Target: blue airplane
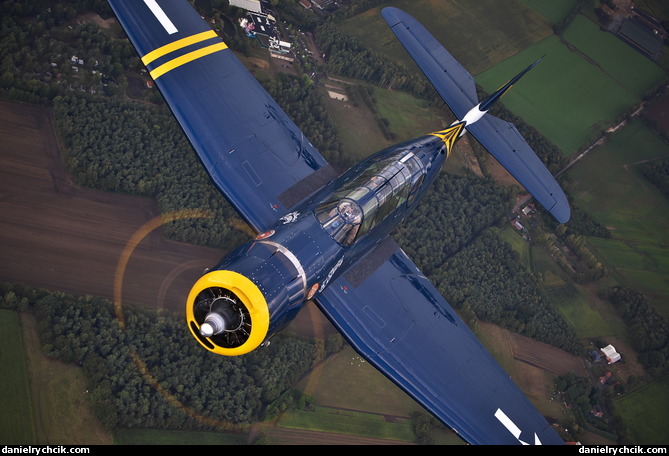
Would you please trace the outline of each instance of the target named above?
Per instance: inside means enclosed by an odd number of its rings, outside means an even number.
[[[562,224],[569,219],[569,204],[558,184],[512,124],[486,114],[491,104],[535,64],[531,65],[485,101],[478,102],[473,78],[415,19],[395,8],[386,8],[381,12],[388,25],[459,119],[448,128],[384,149],[339,175],[186,0],[108,0],[114,12],[215,185],[258,235],[233,251],[196,281],[186,301],[186,320],[194,338],[206,349],[225,356],[242,355],[267,344],[272,335],[286,326],[307,302],[312,300],[359,353],[465,441],[472,444],[560,444],[564,442],[390,235],[413,209],[439,173],[458,138],[469,132]]]

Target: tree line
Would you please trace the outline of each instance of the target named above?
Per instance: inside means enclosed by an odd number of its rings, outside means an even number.
[[[659,160],[641,165],[641,171],[644,177],[649,180],[652,184],[656,186],[665,197],[669,198],[669,159]]]
[[[573,416],[573,422],[570,418],[566,425],[574,437],[579,438],[587,429],[592,428],[617,435],[617,444],[629,444],[633,442],[629,434],[629,430],[621,417],[613,414],[613,399],[616,394],[616,388],[608,385],[600,386],[594,386],[589,378],[569,373],[556,378],[556,387],[565,403],[569,406]],[[606,415],[596,418],[595,413],[600,408]]]
[[[158,312],[132,307],[122,309],[125,324],[121,326],[117,312],[109,300],[90,296],[77,297],[63,293],[38,290],[15,284],[0,284],[0,307],[34,312],[44,355],[81,366],[88,380],[88,396],[101,423],[109,430],[119,427],[133,427],[167,429],[237,430],[249,424],[263,420],[268,412],[276,411],[287,398],[283,395],[318,361],[329,354],[323,350],[338,351],[342,346],[341,338],[330,340],[318,350],[315,341],[278,335],[275,343],[242,357],[225,357],[211,353],[199,346],[183,323],[182,317],[170,312]]]
[[[611,302],[628,327],[630,343],[638,355],[639,360],[651,377],[655,377],[669,369],[669,323],[666,318],[659,314],[649,302],[644,294],[635,290],[620,286],[610,288],[605,297]]]

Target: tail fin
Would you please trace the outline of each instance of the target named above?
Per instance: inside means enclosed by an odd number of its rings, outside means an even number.
[[[484,112],[489,110],[491,106],[509,90],[516,82],[543,59],[544,55],[529,66],[505,84],[483,101],[480,104],[479,109]]]

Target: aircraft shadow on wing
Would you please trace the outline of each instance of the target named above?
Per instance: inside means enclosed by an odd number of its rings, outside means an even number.
[[[306,302],[313,300],[354,348],[373,365],[470,444],[556,444],[564,442],[487,351],[440,294],[392,239],[390,232],[411,212],[438,174],[458,139],[469,131],[561,224],[569,219],[569,205],[559,185],[512,124],[485,113],[493,103],[537,63],[532,64],[486,100],[478,102],[473,77],[413,18],[397,8],[385,8],[381,13],[391,29],[458,118],[450,127],[379,151],[339,176],[304,135],[186,0],[108,0],[114,12],[215,185],[259,235],[222,259],[195,283],[186,302],[187,324],[196,340],[206,349],[225,356],[242,355],[264,345],[293,319]]]

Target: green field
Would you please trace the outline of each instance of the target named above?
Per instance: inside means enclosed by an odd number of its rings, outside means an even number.
[[[357,404],[357,408],[372,413],[404,416],[408,416],[413,412],[425,410],[382,374],[358,355],[349,345],[344,350],[330,359],[316,370],[305,380],[297,386],[307,394],[316,397],[318,405],[335,408],[348,408],[352,403]],[[347,372],[343,377],[341,372]]]
[[[593,300],[586,290],[581,287],[576,287],[577,292],[575,296],[565,296],[558,290],[550,294],[550,298],[562,316],[574,329],[579,339],[588,339],[601,337],[609,335],[615,335],[624,340],[627,333],[624,323],[619,319],[610,305],[602,303],[599,307],[593,306]]]
[[[177,431],[173,430],[141,429],[120,429],[114,432],[114,443],[121,445],[242,445],[246,444],[246,435],[222,433],[218,432]]]
[[[373,113],[363,106],[355,107],[348,103],[332,99],[325,93],[323,97],[328,114],[337,131],[338,136],[347,157],[351,157],[355,162],[359,161],[380,150],[390,145],[389,141],[385,138],[376,121]]]
[[[477,2],[402,1],[398,0],[390,4],[411,13],[429,29],[476,79],[487,92],[491,92],[539,57],[546,56],[543,62],[503,99],[507,107],[541,132],[567,155],[572,155],[592,142],[624,112],[640,101],[643,95],[660,83],[667,75],[660,67],[609,33],[603,32],[585,16],[578,15],[564,34],[573,50],[552,33],[550,23],[562,18],[574,4],[573,0],[550,2],[551,6],[530,1],[498,2],[491,0]],[[376,8],[345,21],[343,28],[361,40],[371,50],[420,71],[389,30]]]
[[[5,444],[23,445],[36,443],[31,404],[25,353],[24,354],[23,340],[17,312],[0,309],[0,358],[4,372],[12,372],[13,375],[0,375],[0,403],[2,403],[2,412],[0,416],[0,443]]]
[[[669,403],[669,377],[664,377],[634,392],[616,400],[615,405],[616,410],[626,423],[634,441],[650,445],[669,445],[669,434],[666,429],[669,421],[669,407],[665,406]],[[659,408],[658,404],[665,404]]]
[[[374,93],[376,100],[377,111],[380,117],[387,119],[389,123],[389,127],[396,136],[395,142],[405,141],[447,127],[452,121],[446,122],[445,115],[434,108],[425,100],[419,100],[405,93],[386,89],[376,88]]]
[[[383,415],[379,415],[349,410],[330,408],[316,407],[314,411],[291,411],[283,414],[278,423],[280,427],[289,428],[306,429],[350,435],[354,435],[410,442],[415,440],[410,421],[406,419],[396,419],[388,422]]]
[[[531,269],[530,249],[529,244],[526,240],[524,240],[518,231],[509,224],[504,226],[504,228],[500,230],[499,235],[501,239],[509,244],[514,251],[518,253],[520,262],[528,269]]]
[[[381,438],[395,439],[414,442],[414,438],[408,418],[413,412],[429,413],[376,369],[360,357],[348,344],[342,352],[338,353],[313,371],[310,376],[299,383],[296,388],[313,397],[319,406],[315,412],[297,411],[282,415],[277,426]],[[433,437],[437,443],[450,444],[462,444],[462,440],[450,431],[442,431],[434,430]],[[355,404],[355,410],[364,410],[364,413],[350,411],[351,404]]]
[[[607,75],[635,96],[640,98],[660,84],[666,76],[665,72],[654,62],[609,32],[601,31],[597,25],[582,15],[578,15],[564,33],[564,37]]]
[[[582,160],[578,165],[568,172],[573,181],[572,193],[578,205],[589,212],[597,221],[610,229],[613,236],[612,240],[590,239],[591,243],[604,263],[622,284],[643,291],[663,315],[669,316],[669,215],[669,201],[665,198],[638,173],[637,164],[651,160],[669,157],[669,146],[660,139],[639,120],[635,120],[611,136],[607,143]]]
[[[523,3],[534,9],[548,19],[553,24],[560,23],[574,7],[577,3],[577,0],[553,0],[549,1],[541,0],[523,0]]]
[[[397,0],[386,5],[400,8],[412,15],[418,20],[474,75],[494,66],[498,63],[540,41],[552,33],[549,22],[540,14],[519,1],[478,0],[474,2],[463,0]],[[375,8],[349,19],[342,25],[345,31],[355,36],[371,50],[410,67],[416,68],[414,63],[391,32],[380,14],[380,9]]]
[[[504,105],[538,130],[567,155],[572,155],[585,145],[594,141],[604,129],[610,126],[619,115],[639,100],[621,87],[618,83],[591,64],[580,55],[569,50],[557,36],[552,36],[518,54],[477,77],[477,81],[489,94],[540,56],[545,56],[541,63],[509,91],[503,98]]]
[[[388,121],[389,127],[396,136],[394,140],[386,139],[375,119],[374,114],[368,107],[360,103],[356,107],[352,103],[331,99],[328,95],[324,95],[327,110],[341,140],[347,156],[354,158],[356,162],[365,158],[373,153],[398,142],[417,137],[443,128],[447,125],[444,113],[433,107],[426,101],[415,98],[405,93],[374,87],[374,97],[376,101],[377,116]]]

